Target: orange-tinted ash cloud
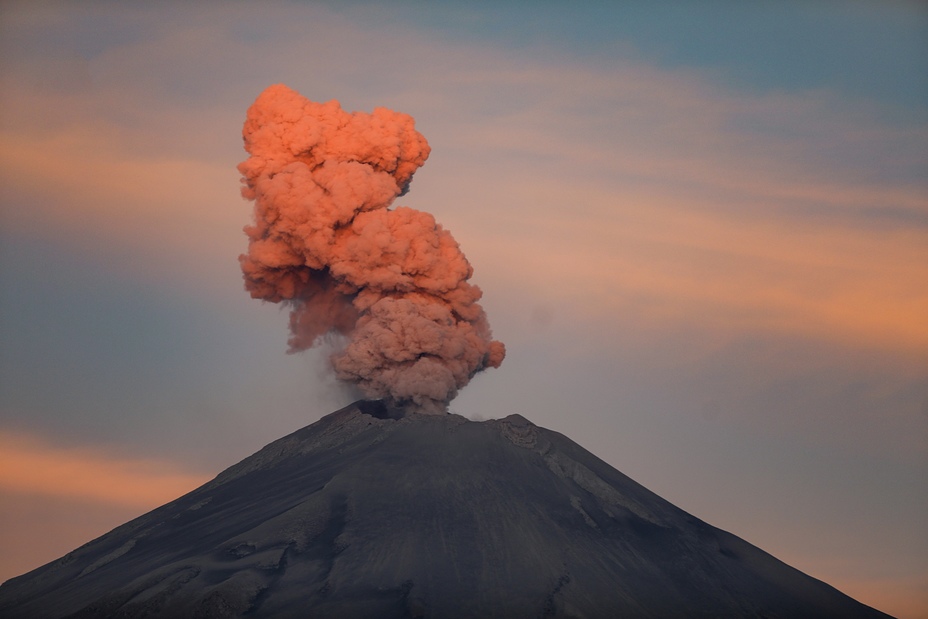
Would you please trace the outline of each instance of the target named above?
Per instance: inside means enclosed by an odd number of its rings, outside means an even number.
[[[481,290],[468,282],[473,271],[454,238],[427,213],[404,207],[389,209],[395,198],[406,193],[412,177],[428,156],[431,149],[408,115],[377,107],[372,114],[343,112],[337,101],[314,103],[282,84],[267,88],[249,109],[242,134],[250,157],[237,167],[243,176],[243,196],[255,202],[255,224],[244,228],[249,239],[248,253],[240,257],[246,288],[254,298],[290,305],[291,351],[308,349],[332,331],[347,336],[347,344],[331,357],[337,378],[357,384],[367,397],[382,398],[426,412],[439,412],[476,373],[488,367],[498,367],[506,354],[503,343],[494,340],[480,300]]]

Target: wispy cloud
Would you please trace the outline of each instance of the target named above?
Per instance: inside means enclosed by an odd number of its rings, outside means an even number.
[[[523,282],[540,260],[563,290],[576,286],[588,292],[591,308],[643,307],[649,319],[704,321],[715,327],[778,329],[910,350],[924,347],[928,339],[924,320],[928,298],[928,190],[920,173],[928,163],[928,127],[885,124],[878,107],[845,101],[827,90],[793,93],[744,94],[719,87],[711,74],[681,69],[670,71],[620,57],[610,66],[585,66],[461,43],[441,43],[394,23],[372,30],[320,8],[300,12],[281,5],[261,16],[259,25],[287,25],[273,41],[229,38],[245,16],[235,11],[208,27],[196,26],[200,13],[192,12],[190,26],[167,30],[151,24],[149,37],[77,60],[40,84],[33,73],[10,72],[2,150],[5,181],[12,190],[49,195],[36,215],[67,238],[73,229],[86,229],[106,243],[152,245],[154,236],[135,233],[158,228],[163,264],[207,245],[235,253],[244,208],[237,199],[233,166],[244,154],[234,149],[241,119],[217,101],[218,91],[244,105],[267,84],[252,75],[265,66],[311,97],[343,93],[358,100],[406,106],[436,149],[405,202],[437,213],[454,231],[469,224],[476,241],[460,238],[465,249],[500,264],[496,277]],[[213,72],[201,82],[193,103],[171,85],[188,71],[178,71],[177,58],[192,58]],[[374,58],[386,39],[403,39],[390,64],[347,61]],[[291,25],[309,18],[328,25],[323,35],[309,37]],[[319,50],[338,41],[343,64],[324,63]],[[216,263],[190,267],[189,276],[207,279]],[[201,143],[222,144],[222,150],[204,154]],[[9,212],[8,221],[28,220],[29,214]],[[368,89],[358,90],[358,75],[370,77]],[[242,67],[254,90],[233,73]],[[141,25],[154,16],[141,12]]]
[[[154,459],[133,458],[87,447],[63,447],[52,444],[36,436],[0,429],[0,494],[32,495],[92,501],[116,506],[149,509],[179,497],[209,480],[208,476],[185,471],[179,465]]]

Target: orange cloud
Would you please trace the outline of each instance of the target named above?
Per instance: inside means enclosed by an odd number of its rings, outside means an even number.
[[[476,266],[483,288],[517,289],[516,298],[545,297],[625,328],[684,325],[715,330],[721,335],[756,330],[829,340],[857,347],[875,347],[921,357],[928,346],[928,281],[928,190],[914,171],[923,169],[926,126],[896,127],[882,121],[877,109],[845,100],[827,91],[754,95],[726,90],[694,71],[659,71],[627,61],[610,68],[550,67],[540,72],[492,62],[486,69],[449,78],[479,84],[513,85],[545,95],[500,117],[458,119],[447,142],[479,152],[482,156],[445,172],[436,160],[428,174],[445,173],[444,178],[417,177],[417,198],[445,202],[441,222],[454,228]]]
[[[928,279],[916,250],[894,244],[894,234],[874,241],[861,238],[830,238],[823,232],[816,247],[798,247],[813,234],[786,241],[764,228],[752,230],[757,247],[739,247],[742,243],[728,237],[738,226],[719,220],[716,235],[702,238],[697,246],[687,246],[686,234],[664,240],[633,239],[625,248],[619,238],[611,252],[590,245],[557,243],[555,236],[526,238],[493,247],[483,246],[489,261],[523,274],[522,289],[558,299],[589,315],[658,328],[672,324],[691,324],[722,332],[739,333],[754,330],[810,336],[860,346],[921,354],[928,348],[928,326],[922,318],[928,314],[928,291],[922,283]],[[659,255],[658,245],[675,241],[680,244],[667,254]],[[784,253],[778,259],[763,254],[778,245]],[[508,277],[498,271],[487,277]],[[590,228],[588,239],[597,233]],[[855,240],[860,252],[854,255]]]
[[[56,446],[34,436],[0,429],[0,492],[85,500],[117,506],[150,509],[179,497],[209,480],[209,476],[182,471],[176,464],[160,460],[115,456],[99,449]]]
[[[822,338],[843,343],[923,355],[928,348],[928,230],[923,228],[840,215],[817,217],[788,211],[784,206],[787,195],[803,195],[808,203],[822,204],[832,189],[827,183],[813,186],[778,182],[776,178],[757,177],[747,197],[739,191],[733,196],[720,180],[711,195],[687,195],[678,190],[631,183],[626,186],[592,186],[527,178],[511,179],[507,199],[534,205],[532,218],[491,214],[497,225],[479,230],[466,221],[454,227],[472,229],[463,234],[474,258],[496,266],[493,270],[481,269],[485,277],[519,281],[523,292],[563,300],[587,313],[658,327],[671,323],[697,325],[727,332],[742,332],[755,329]],[[871,186],[872,202],[913,211],[928,211],[928,201],[916,193]],[[830,200],[843,202],[840,191]],[[472,218],[483,228],[486,219]]]

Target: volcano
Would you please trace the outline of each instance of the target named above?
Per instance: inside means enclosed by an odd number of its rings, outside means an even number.
[[[747,543],[688,514],[644,488],[559,433],[536,426],[520,415],[476,423],[458,415],[411,414],[380,403],[362,400],[270,444],[188,494],[122,526],[59,559],[0,586],[0,616],[7,618],[80,617],[153,617],[476,618],[751,617],[887,617]]]

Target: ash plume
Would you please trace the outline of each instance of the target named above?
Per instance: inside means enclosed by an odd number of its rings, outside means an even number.
[[[389,209],[395,198],[405,193],[416,170],[425,162],[431,149],[408,115],[377,107],[372,114],[343,111],[337,101],[314,103],[282,84],[267,88],[249,109],[242,133],[249,157],[237,167],[243,176],[242,196],[255,202],[254,224],[244,228],[249,240],[248,253],[239,257],[247,289],[254,298],[290,305],[290,352],[308,349],[331,333],[343,334],[348,342],[330,358],[337,378],[356,384],[368,398],[382,398],[424,412],[441,412],[478,371],[500,365],[506,353],[503,343],[493,340],[487,318],[478,301],[483,293],[468,281],[474,272],[454,239],[430,214],[402,206]]]

